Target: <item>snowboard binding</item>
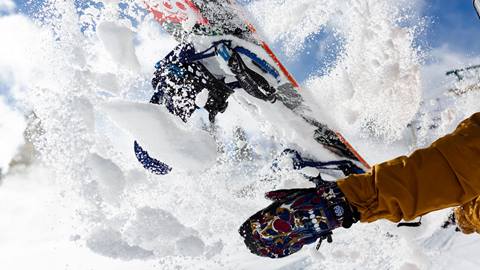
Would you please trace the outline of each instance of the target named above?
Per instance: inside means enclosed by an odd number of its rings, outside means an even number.
[[[288,149],[283,150],[279,157],[274,160],[272,164],[272,169],[274,172],[282,170],[280,163],[282,159],[286,157],[292,160],[292,170],[301,170],[308,167],[317,169],[320,173],[324,172],[333,176],[337,178],[345,177],[351,174],[361,174],[366,172],[353,162],[347,159],[343,160],[336,160],[324,162],[318,161],[308,158],[302,156],[298,151],[292,149]],[[313,178],[306,176],[304,176],[314,183],[318,180],[322,180],[321,175]],[[341,173],[341,175],[335,175],[334,172]]]
[[[336,183],[319,180],[316,188],[282,190],[278,190],[266,193],[266,197],[274,202],[271,205],[253,215],[240,227],[239,232],[250,251],[256,255],[273,258],[281,258],[292,254],[298,251],[304,246],[319,241],[317,248],[319,248],[323,240],[332,241],[332,231],[339,227],[348,228],[359,220],[359,214],[354,207],[350,205]]]
[[[208,98],[204,108],[209,112],[209,121],[214,122],[216,114],[225,112],[228,105],[227,98],[238,88],[244,89],[247,93],[256,98],[275,103],[276,97],[276,90],[263,76],[249,68],[241,56],[241,54],[250,59],[264,74],[268,74],[278,80],[280,75],[276,69],[248,49],[238,46],[234,47],[231,40],[221,40],[212,43],[212,46],[205,50],[197,53],[192,43],[181,43],[163,59],[157,63],[152,84],[155,91],[150,101],[151,103],[162,104],[173,114],[178,116],[186,123],[195,110],[199,108],[195,101],[198,94],[204,90],[208,90]],[[215,75],[206,68],[201,61],[219,55],[227,64],[234,76],[234,81],[228,83],[224,82],[227,77]]]

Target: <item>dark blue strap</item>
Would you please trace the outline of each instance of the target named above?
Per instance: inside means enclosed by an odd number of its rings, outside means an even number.
[[[197,61],[215,56],[217,53],[217,49],[219,45],[224,45],[228,48],[230,49],[231,47],[231,41],[225,40],[221,40],[219,41],[213,42],[211,46],[208,48],[200,52],[196,53],[194,49],[192,50],[187,50],[183,51],[180,55],[180,61],[183,62],[190,62]],[[209,51],[213,50],[214,51],[210,52]],[[193,49],[193,44],[192,47]]]
[[[277,80],[280,75],[278,71],[272,66],[264,60],[260,58],[255,54],[249,50],[243,47],[238,46],[234,48],[234,52],[235,51],[244,55],[248,57],[253,61],[263,70],[271,75],[275,78],[276,78]]]
[[[166,175],[173,169],[170,167],[166,164],[150,156],[147,151],[146,151],[139,145],[137,141],[134,141],[134,149],[137,160],[142,164],[144,168],[153,173],[159,175]]]

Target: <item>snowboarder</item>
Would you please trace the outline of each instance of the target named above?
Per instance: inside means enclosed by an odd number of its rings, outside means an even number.
[[[271,205],[252,216],[242,225],[239,231],[252,253],[262,256],[277,258],[287,256],[301,249],[303,245],[326,239],[331,242],[332,230],[339,227],[348,227],[357,222],[373,222],[380,219],[385,219],[395,222],[412,220],[430,212],[450,207],[456,207],[454,211],[456,224],[462,232],[468,234],[476,232],[480,234],[480,113],[476,113],[461,123],[454,132],[437,140],[428,148],[417,150],[409,156],[402,156],[374,166],[369,172],[362,174],[355,174],[335,182],[317,181],[317,187],[306,189],[280,190],[267,193],[266,197],[274,201]]]

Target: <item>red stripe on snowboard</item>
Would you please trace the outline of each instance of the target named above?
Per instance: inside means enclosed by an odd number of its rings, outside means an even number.
[[[267,44],[267,43],[262,40],[258,38],[258,34],[254,26],[250,23],[245,20],[244,20],[247,25],[249,29],[252,33],[257,34],[257,38],[261,41],[261,45],[262,47],[277,65],[278,66],[289,81],[295,88],[299,88],[299,84],[298,83],[294,78],[288,71],[284,65],[282,64],[278,58]]]
[[[159,4],[151,5],[145,1],[144,2],[148,10],[153,14],[155,19],[162,24],[165,23],[180,23],[190,20],[189,15],[194,14],[196,15],[196,23],[204,25],[209,24],[208,20],[201,15],[201,12],[192,0],[164,0]]]
[[[295,88],[299,88],[299,85],[292,75],[290,74],[286,68],[280,61],[273,52],[267,44],[263,41],[262,42],[262,46],[267,53],[282,71],[287,78],[290,82]]]
[[[342,143],[353,153],[360,163],[362,163],[367,169],[371,169],[371,167],[366,160],[362,158],[362,157],[340,133],[335,131],[336,134]]]

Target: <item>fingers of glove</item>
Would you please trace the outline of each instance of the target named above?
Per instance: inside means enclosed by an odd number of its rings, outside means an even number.
[[[311,189],[284,189],[280,190],[276,190],[268,192],[265,193],[265,198],[266,198],[272,201],[278,201],[283,199],[295,193],[300,193],[304,192],[311,191]]]

